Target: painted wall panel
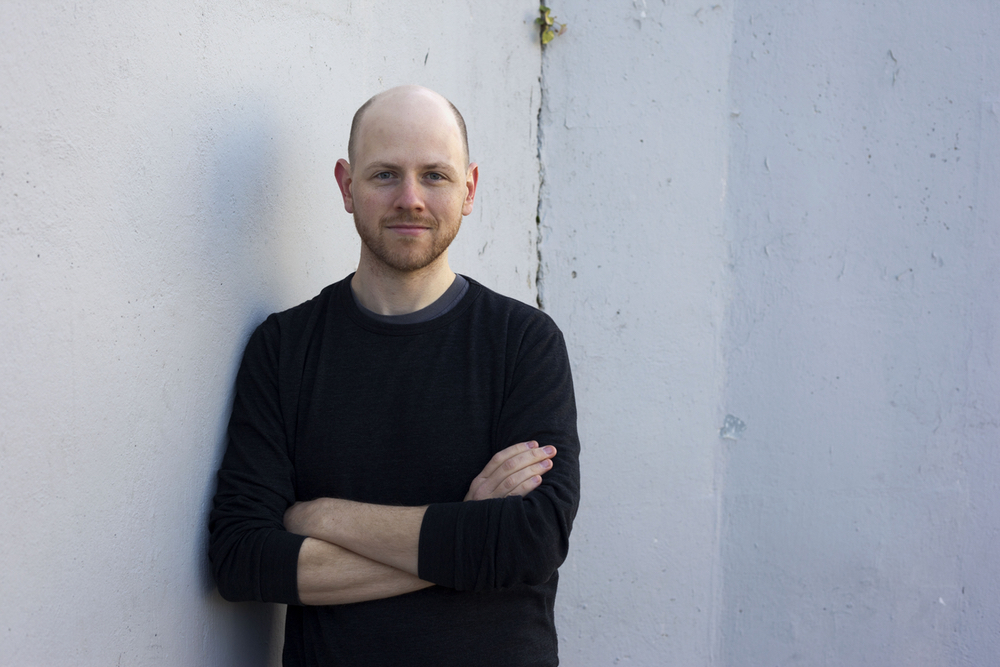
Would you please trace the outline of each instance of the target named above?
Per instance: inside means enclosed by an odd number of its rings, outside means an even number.
[[[715,474],[722,375],[720,337],[727,288],[723,229],[727,145],[729,52],[732,8],[692,2],[581,3],[554,5],[553,12],[569,29],[546,47],[543,59],[544,96],[540,134],[543,181],[540,210],[541,254],[540,292],[544,305],[566,332],[577,386],[583,454],[583,499],[570,556],[562,570],[557,608],[563,661],[570,665],[709,665],[712,659],[718,493]]]
[[[990,2],[784,5],[745,1],[736,5],[730,92],[733,109],[726,235],[731,247],[733,290],[724,342],[726,361],[725,407],[747,423],[743,437],[725,446],[725,494],[720,549],[723,577],[719,632],[721,664],[882,665],[990,664],[997,654],[996,576],[982,554],[996,546],[997,500],[995,454],[999,434],[992,418],[1000,388],[988,357],[996,352],[997,227],[994,117],[982,94],[995,97],[997,86],[997,8]]]
[[[205,528],[237,364],[248,334],[269,312],[294,305],[352,271],[359,244],[332,177],[336,159],[345,155],[350,116],[367,97],[396,83],[423,82],[450,97],[467,115],[472,153],[482,166],[479,201],[454,247],[453,266],[510,295],[535,303],[538,75],[540,58],[530,3],[439,3],[230,2],[10,2],[0,3],[0,301],[6,324],[0,326],[0,505],[4,506],[0,588],[0,663],[24,665],[262,665],[269,659],[274,609],[222,602],[208,576]]]

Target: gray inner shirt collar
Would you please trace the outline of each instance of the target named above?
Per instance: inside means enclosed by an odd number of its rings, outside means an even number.
[[[416,324],[426,322],[446,314],[458,304],[469,289],[469,282],[463,276],[456,274],[455,278],[447,290],[436,300],[431,304],[415,312],[398,315],[381,315],[367,309],[359,302],[352,288],[351,292],[355,303],[360,311],[368,317],[380,322],[394,324]]]

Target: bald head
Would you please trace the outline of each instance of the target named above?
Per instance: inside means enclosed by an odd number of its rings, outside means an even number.
[[[430,111],[435,106],[446,111],[453,119],[461,144],[466,166],[469,162],[469,156],[467,132],[464,119],[459,111],[449,100],[432,90],[414,85],[406,85],[393,88],[373,96],[358,109],[353,118],[348,143],[348,161],[354,165],[358,148],[363,133],[366,119],[370,112],[375,111],[381,116],[396,116],[401,118],[417,110]]]

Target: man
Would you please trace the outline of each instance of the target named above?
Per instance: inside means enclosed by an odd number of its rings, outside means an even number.
[[[296,308],[271,316],[251,335],[237,379],[235,401],[210,524],[210,559],[221,594],[228,599],[287,603],[284,665],[557,665],[553,609],[558,567],[565,557],[579,492],[576,416],[569,366],[561,333],[546,315],[455,274],[448,267],[447,249],[474,202],[479,167],[469,163],[464,121],[449,101],[427,89],[407,85],[375,96],[354,115],[347,161],[338,161],[335,172],[347,212],[352,214],[363,245],[357,272]]]

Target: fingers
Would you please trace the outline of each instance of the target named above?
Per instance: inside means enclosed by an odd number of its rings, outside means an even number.
[[[494,455],[480,474],[479,477],[488,478],[494,474],[502,465],[506,464],[519,455],[538,449],[538,443],[535,441],[528,441],[510,446],[498,452]]]
[[[509,495],[525,495],[538,486],[541,482],[541,476],[552,467],[551,458],[555,456],[557,450],[552,446],[539,447],[537,442],[530,441],[513,445],[495,454],[481,473],[471,484],[465,500],[474,500],[503,497]]]
[[[517,471],[507,477],[498,485],[495,497],[500,497],[512,495],[525,495],[539,486],[542,480],[541,476],[551,468],[554,463],[547,458]]]

